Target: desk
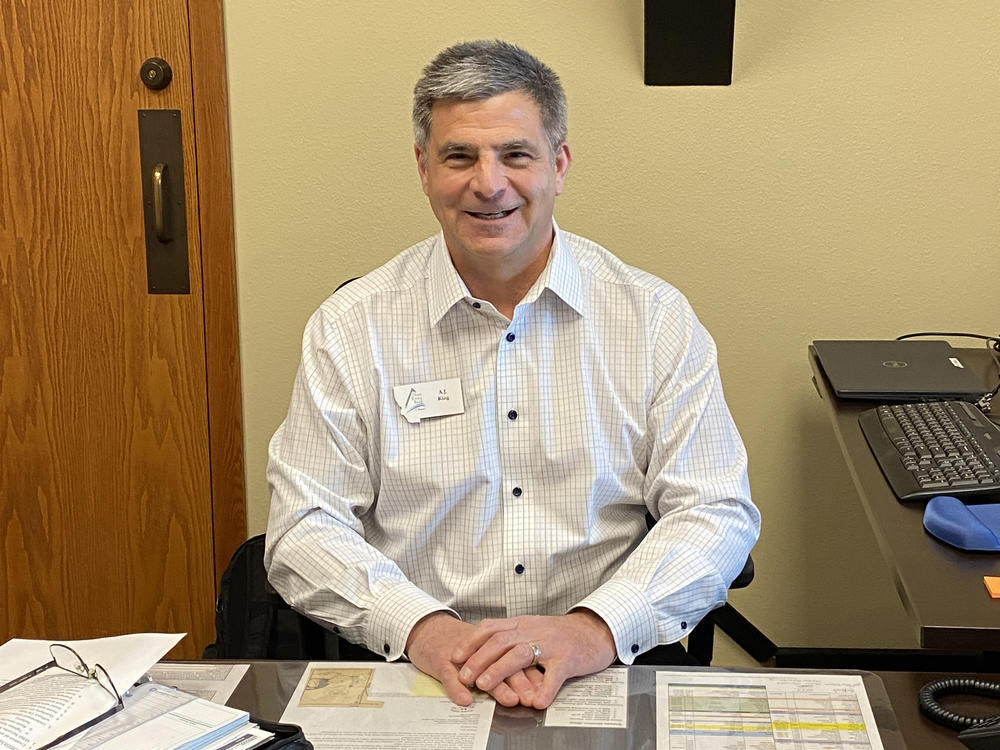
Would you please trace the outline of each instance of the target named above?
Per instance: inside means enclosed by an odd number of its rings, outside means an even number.
[[[525,709],[506,709],[497,705],[488,746],[488,750],[541,750],[557,748],[624,750],[628,748],[647,749],[655,746],[655,674],[657,670],[677,670],[671,667],[634,666],[629,668],[628,730],[543,727],[537,725],[542,712]],[[228,704],[247,710],[253,715],[266,720],[278,721],[308,662],[255,661]],[[885,750],[949,750],[948,740],[953,740],[955,749],[964,747],[949,731],[935,734],[933,725],[919,717],[920,722],[908,732],[905,726],[902,731],[892,710],[897,698],[890,698],[880,677],[872,672],[861,672]],[[916,702],[916,691],[899,697],[900,702]],[[762,671],[702,668],[717,672]],[[908,683],[898,682],[897,689],[902,693],[908,691]]]
[[[925,648],[955,650],[1000,651],[1000,602],[990,599],[983,584],[983,575],[1000,575],[1000,555],[965,552],[939,542],[922,528],[924,503],[900,503],[892,492],[868,446],[857,420],[861,412],[874,406],[874,402],[841,400],[835,396],[811,345],[808,356],[814,373],[813,381],[824,403],[866,514],[905,608],[916,625],[920,645]],[[986,382],[994,382],[996,375],[988,352],[984,349],[961,349],[963,362],[976,369]]]

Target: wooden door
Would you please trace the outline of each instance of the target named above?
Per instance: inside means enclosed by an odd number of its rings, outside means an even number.
[[[212,639],[216,574],[245,534],[229,170],[220,1],[188,0],[51,1],[0,0],[0,533],[0,637],[89,638],[126,632],[183,631],[190,635],[170,655],[194,658]],[[142,184],[137,120],[141,109],[179,109],[182,125],[190,294],[151,294],[147,291]],[[155,56],[170,62],[174,81],[160,92],[147,89],[138,78],[142,61]]]

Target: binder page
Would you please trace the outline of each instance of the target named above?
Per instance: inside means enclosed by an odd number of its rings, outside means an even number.
[[[43,744],[101,714],[115,704],[114,699],[93,680],[88,680],[59,669],[49,669],[36,676],[0,694],[0,750],[23,750]],[[124,692],[182,638],[184,634],[132,634],[106,638],[70,641],[12,639],[0,646],[0,684],[10,681],[50,661],[49,644],[60,643],[72,647],[88,665],[103,664],[120,693]]]
[[[300,725],[316,750],[391,750],[404,747],[410,750],[486,750],[495,703],[490,696],[477,696],[469,707],[459,707],[449,700],[438,682],[407,663],[339,662],[315,662],[308,665],[287,706],[281,721]]]
[[[849,747],[853,750],[883,750],[870,703],[860,675],[842,674],[706,672],[659,671],[656,675],[657,750],[679,750],[696,747],[700,750],[744,749],[749,750],[812,750]]]

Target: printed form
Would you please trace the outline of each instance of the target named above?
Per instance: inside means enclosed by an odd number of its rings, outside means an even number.
[[[669,672],[656,673],[657,750],[824,750],[828,749],[879,750],[883,748],[869,700],[860,675]]]
[[[450,701],[437,681],[406,663],[313,662],[308,665],[287,706],[281,721],[300,725],[316,750],[392,750],[405,747],[409,750],[485,750],[488,740],[495,704],[490,696],[477,696],[469,707],[460,707]]]

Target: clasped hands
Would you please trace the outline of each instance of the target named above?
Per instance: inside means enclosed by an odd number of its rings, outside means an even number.
[[[476,687],[492,695],[503,706],[521,705],[538,709],[548,708],[566,679],[601,671],[614,661],[616,652],[613,636],[604,621],[592,611],[581,609],[559,616],[524,616],[502,619],[486,619],[476,624],[466,623],[445,612],[432,613],[418,622],[411,631],[406,650],[409,659],[417,668],[439,680],[452,702],[465,706],[472,702],[471,688]]]

